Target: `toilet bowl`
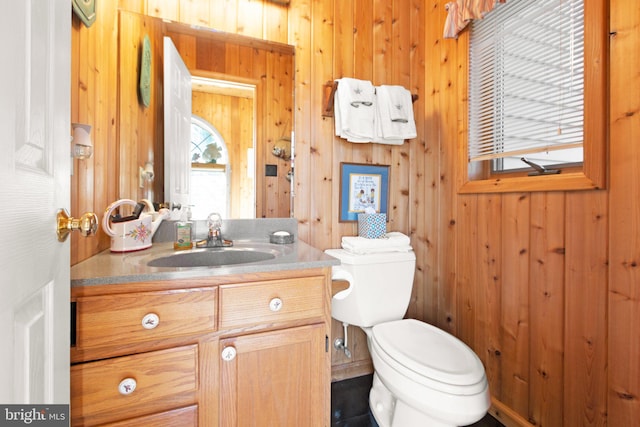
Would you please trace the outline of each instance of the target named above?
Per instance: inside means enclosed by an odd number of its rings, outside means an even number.
[[[468,425],[480,420],[486,413],[490,404],[490,396],[484,368],[478,356],[465,344],[455,337],[436,327],[414,319],[403,319],[409,304],[415,267],[415,255],[411,250],[369,254],[354,254],[342,249],[329,249],[324,252],[341,260],[341,265],[333,267],[332,278],[349,281],[349,288],[336,294],[332,300],[332,317],[344,323],[361,327],[365,333],[374,368],[374,378],[369,400],[371,411],[380,427],[439,427]]]
[[[488,385],[483,365],[475,353],[460,340],[433,326],[413,319],[406,319],[379,324],[366,330],[370,352],[375,370],[374,385],[370,394],[370,407],[380,427],[395,426],[462,426],[476,422],[486,414],[490,404]]]

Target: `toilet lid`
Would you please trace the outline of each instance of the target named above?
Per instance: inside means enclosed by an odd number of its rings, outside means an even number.
[[[429,324],[412,319],[406,319],[375,325],[372,329],[372,338],[376,347],[399,364],[422,376],[444,383],[454,385],[471,385],[483,381],[485,374],[483,365],[477,355],[465,344],[455,337]]]

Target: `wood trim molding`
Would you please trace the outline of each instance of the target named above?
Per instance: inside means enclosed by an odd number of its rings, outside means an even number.
[[[357,361],[339,365],[333,365],[331,371],[331,381],[334,382],[370,374],[374,373],[373,365],[371,359],[366,359]]]
[[[494,397],[491,397],[491,406],[489,409],[488,413],[498,420],[502,424],[506,427],[536,427],[512,409]]]

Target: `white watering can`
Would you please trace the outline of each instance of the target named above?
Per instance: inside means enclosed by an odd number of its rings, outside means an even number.
[[[112,252],[126,252],[142,250],[152,246],[152,238],[158,227],[164,218],[168,216],[168,211],[160,208],[160,212],[156,212],[151,202],[146,199],[142,200],[149,212],[141,212],[137,219],[134,218],[120,222],[114,222],[112,216],[112,212],[117,208],[124,205],[130,205],[134,208],[137,204],[134,200],[126,199],[122,199],[112,203],[106,209],[102,221],[102,226],[105,233],[111,237],[111,246],[110,248]]]

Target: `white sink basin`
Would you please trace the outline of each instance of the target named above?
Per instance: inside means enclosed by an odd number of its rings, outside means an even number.
[[[213,248],[209,249],[199,249],[187,252],[179,253],[158,257],[150,260],[145,264],[151,267],[212,267],[257,262],[276,258],[273,253],[243,249],[223,248]]]
[[[197,248],[185,251],[177,251],[170,249],[158,251],[148,255],[136,254],[126,258],[127,262],[138,265],[145,265],[150,267],[171,268],[221,267],[231,265],[255,263],[267,261],[291,253],[292,249],[288,246],[257,242],[238,242],[232,247],[206,248]]]

